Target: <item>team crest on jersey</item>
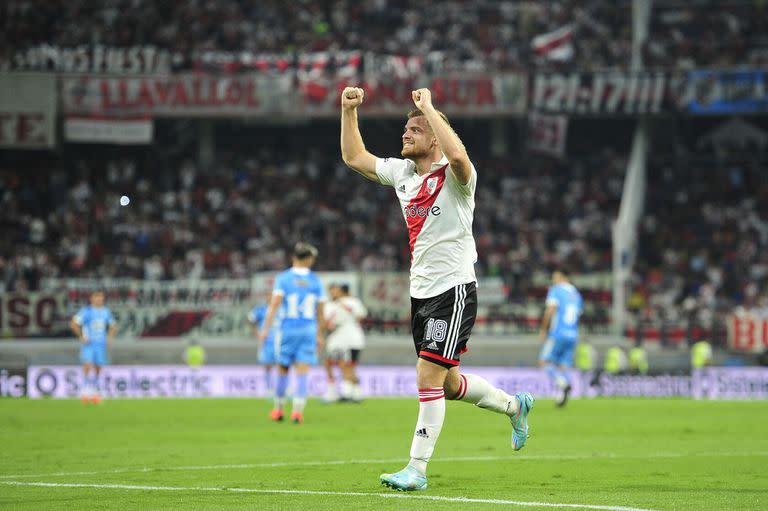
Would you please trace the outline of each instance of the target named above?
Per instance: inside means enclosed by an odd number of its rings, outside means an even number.
[[[438,177],[432,177],[427,180],[427,191],[429,195],[433,195],[435,191],[437,186],[438,181]]]

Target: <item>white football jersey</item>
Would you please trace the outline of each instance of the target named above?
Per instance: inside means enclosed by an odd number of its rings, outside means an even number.
[[[466,185],[459,182],[451,171],[447,158],[443,157],[439,162],[432,164],[430,173],[420,176],[416,173],[416,165],[412,160],[392,158],[377,159],[376,170],[380,182],[393,187],[399,199],[408,231],[411,258],[410,281],[410,293],[412,297],[421,299],[434,297],[458,285],[476,282],[474,265],[477,260],[477,252],[472,230],[477,174],[473,164],[470,180]]]
[[[327,337],[327,348],[330,352],[335,349],[363,349],[365,342],[364,334],[360,322],[369,312],[360,300],[352,296],[346,296],[324,304],[324,315],[331,333]]]

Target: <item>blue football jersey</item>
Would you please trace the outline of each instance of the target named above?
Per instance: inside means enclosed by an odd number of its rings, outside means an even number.
[[[552,305],[556,305],[557,309],[552,319],[549,331],[549,336],[556,339],[576,339],[578,336],[578,323],[583,307],[583,301],[581,296],[577,289],[570,283],[563,283],[552,286],[549,290],[546,299],[547,306]]]
[[[248,319],[250,322],[258,325],[259,330],[263,329],[268,310],[268,305],[261,305],[253,308],[248,315]],[[265,340],[265,343],[272,342],[276,334],[279,330],[281,323],[282,310],[279,308],[273,320],[272,325]]]
[[[80,309],[74,317],[74,321],[80,326],[88,342],[96,344],[102,343],[106,343],[107,335],[109,327],[114,323],[114,319],[110,310],[106,307],[96,308],[90,305]]]
[[[281,294],[283,299],[281,304],[282,320],[281,324],[283,330],[302,329],[317,327],[317,302],[325,299],[322,285],[318,276],[309,269],[299,268],[291,268],[277,275],[274,288],[274,294]]]

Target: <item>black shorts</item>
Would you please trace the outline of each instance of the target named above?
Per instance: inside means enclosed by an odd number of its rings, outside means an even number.
[[[424,299],[411,298],[411,318],[413,338],[418,357],[448,368],[460,365],[460,355],[467,351],[466,345],[476,319],[477,305],[476,283],[472,283],[459,285],[435,297]]]
[[[327,352],[327,358],[333,362],[344,362],[349,363],[353,365],[357,365],[359,361],[361,350],[359,349],[334,349]]]

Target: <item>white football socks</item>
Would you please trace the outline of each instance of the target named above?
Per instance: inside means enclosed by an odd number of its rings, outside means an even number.
[[[351,381],[343,380],[341,384],[341,390],[340,394],[343,399],[353,399],[353,385]]]
[[[327,401],[334,401],[338,400],[339,397],[335,383],[331,384],[329,382],[329,385],[323,398]]]
[[[352,385],[352,399],[356,401],[361,401],[362,397],[361,387],[359,383],[356,383]]]
[[[445,400],[443,387],[419,389],[419,414],[410,452],[411,459],[409,465],[418,471],[421,475],[426,475],[426,469],[441,431],[445,416]]]
[[[293,398],[292,409],[292,413],[303,413],[306,403],[306,398],[294,397]]]
[[[519,404],[517,399],[498,388],[493,387],[489,382],[480,376],[469,374],[461,374],[459,390],[456,399],[473,404],[481,408],[487,409],[499,413],[503,413],[511,416],[516,413]]]

